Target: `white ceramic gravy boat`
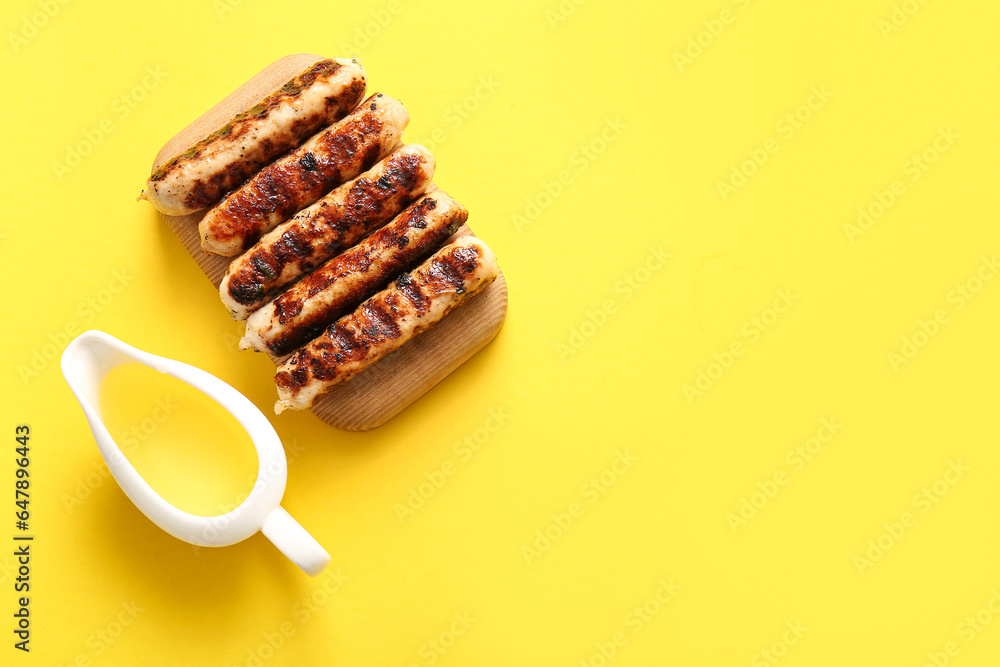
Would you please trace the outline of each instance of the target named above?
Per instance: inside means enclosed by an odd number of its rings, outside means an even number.
[[[287,462],[279,437],[268,420],[252,402],[228,384],[204,371],[184,363],[143,352],[101,331],[91,330],[79,335],[64,350],[61,361],[63,375],[80,404],[89,423],[100,452],[112,474],[124,492],[149,519],[176,538],[196,545],[210,547],[230,545],[241,541],[260,531],[300,568],[312,576],[318,575],[330,561],[330,556],[308,532],[280,506],[287,479]],[[213,399],[233,415],[250,436],[257,452],[258,472],[254,486],[242,504],[225,514],[209,517],[190,514],[169,503],[151,488],[124,455],[102,421],[98,396],[102,380],[113,367],[130,362],[136,362],[181,380]]]

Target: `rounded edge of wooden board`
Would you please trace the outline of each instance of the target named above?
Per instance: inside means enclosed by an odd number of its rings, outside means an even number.
[[[484,347],[497,335],[506,318],[508,295],[505,277],[502,272],[492,284],[450,313],[441,322],[320,399],[311,409],[322,421],[342,430],[361,431],[373,429],[392,419]],[[239,113],[254,105],[275,89],[323,56],[312,54],[293,54],[274,61],[170,139],[157,154],[153,167],[182,152]],[[216,288],[233,258],[210,255],[201,251],[197,225],[203,213],[186,216],[160,216]],[[453,238],[472,232],[465,226]]]

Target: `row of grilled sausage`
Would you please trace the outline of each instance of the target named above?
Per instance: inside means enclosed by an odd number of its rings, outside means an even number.
[[[219,287],[222,300],[233,319],[246,320],[246,333],[239,346],[279,357],[291,354],[279,367],[275,377],[279,398],[274,410],[310,408],[315,399],[439,321],[447,312],[494,280],[499,272],[495,256],[479,238],[465,237],[441,247],[469,215],[461,204],[433,186],[435,158],[417,143],[398,147],[410,115],[401,103],[378,92],[361,101],[367,84],[364,70],[356,60],[328,59],[319,61],[252,108],[232,119],[227,125],[154,170],[142,195],[166,215],[185,215],[208,209],[198,225],[204,252],[234,257]]]

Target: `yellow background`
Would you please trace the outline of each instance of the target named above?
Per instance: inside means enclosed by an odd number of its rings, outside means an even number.
[[[32,428],[32,652],[13,650],[13,490],[0,492],[0,598],[3,664],[420,665],[924,665],[994,665],[1000,660],[1000,597],[1000,477],[997,332],[1000,280],[976,282],[1000,248],[997,215],[1000,6],[984,0],[810,3],[793,1],[416,3],[406,0],[282,5],[249,0],[155,3],[16,0],[5,4],[0,62],[4,97],[0,262],[6,274],[1,488],[13,489],[14,425]],[[266,64],[294,51],[362,57],[371,87],[403,100],[413,119],[404,138],[429,143],[438,158],[437,182],[471,209],[470,224],[498,253],[512,297],[507,324],[490,346],[390,424],[367,434],[337,432],[306,413],[272,419],[292,459],[284,505],[333,555],[330,574],[310,580],[259,535],[234,547],[197,550],[164,534],[140,514],[106,475],[86,424],[57,367],[66,329],[100,328],[150,352],[186,361],[222,377],[267,411],[274,398],[269,362],[234,348],[238,334],[210,285],[148,204],[135,202],[156,151],[169,137]],[[397,506],[445,467],[452,471],[414,513],[400,518]],[[893,203],[861,234],[848,238],[860,207],[873,209],[899,179]],[[99,142],[67,174],[56,166],[103,125]],[[808,462],[793,452],[818,434],[828,439]],[[753,174],[724,198],[719,188],[737,169]],[[981,288],[959,308],[958,285]],[[915,173],[912,158],[926,153],[936,161]],[[923,344],[900,365],[905,339]],[[791,133],[787,113],[806,119]],[[483,443],[470,458],[463,440]]]

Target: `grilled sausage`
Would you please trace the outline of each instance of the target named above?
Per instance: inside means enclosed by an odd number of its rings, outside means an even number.
[[[389,221],[427,189],[433,176],[435,165],[434,157],[422,146],[413,143],[396,151],[354,180],[342,185],[267,234],[252,248],[231,263],[220,285],[220,297],[233,319],[243,320],[286,285],[357,242],[366,235]]]
[[[468,212],[463,206],[443,192],[438,191],[424,196],[387,225],[378,230],[362,242],[327,262],[281,295],[252,314],[247,321],[246,333],[240,344],[241,349],[251,348],[282,357],[317,336],[330,324],[350,311],[401,273],[411,268],[433,252],[467,220]]]
[[[229,191],[242,184],[264,165],[294,148],[322,128],[342,118],[355,107],[364,95],[366,84],[365,70],[357,60],[326,59],[318,61],[253,107],[236,116],[223,127],[198,142],[184,153],[169,160],[154,170],[140,198],[148,200],[163,214],[175,216],[190,214],[214,205]]]
[[[491,283],[499,273],[495,254],[477,237],[464,237],[447,245],[409,274],[404,274],[391,285],[364,302],[353,312],[328,327],[323,334],[296,352],[280,366],[275,377],[278,393],[275,411],[278,415],[286,409],[308,409],[317,397],[360,372],[370,364],[384,357],[437,322],[452,309]]]
[[[331,189],[367,170],[388,154],[398,141],[409,120],[408,112],[399,102],[379,92],[368,98],[345,118],[310,138],[299,148],[265,167],[242,186],[228,195],[215,207],[209,210],[199,224],[202,246],[206,252],[226,256],[234,256],[252,246],[264,232],[289,219],[294,213],[316,201]]]

